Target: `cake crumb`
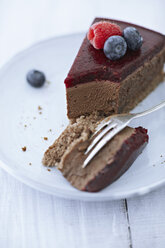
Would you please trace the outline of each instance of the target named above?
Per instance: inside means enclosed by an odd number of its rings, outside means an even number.
[[[38,106],[38,110],[42,110],[42,107],[40,106]]]
[[[48,168],[47,170],[50,172],[52,170]]]
[[[30,167],[32,164],[33,163],[29,163]]]
[[[22,146],[22,150],[24,153],[27,149],[25,145],[23,148]]]
[[[40,110],[39,114],[41,115],[42,113]]]
[[[25,123],[24,127],[26,128],[27,126]]]
[[[44,137],[44,140],[48,140],[48,137]]]
[[[52,132],[52,129],[49,129],[49,132]]]

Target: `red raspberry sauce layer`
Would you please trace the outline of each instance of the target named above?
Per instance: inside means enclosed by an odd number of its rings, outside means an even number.
[[[90,43],[86,37],[83,42],[78,53],[65,81],[66,88],[68,88],[80,84],[97,80],[108,80],[114,82],[119,83],[140,66],[144,64],[144,62],[149,60],[162,49],[165,45],[165,36],[161,34],[139,26],[129,23],[113,20],[108,19],[96,18],[93,23],[100,21],[108,21],[113,22],[117,24],[123,29],[128,26],[133,26],[138,29],[143,38],[143,42],[142,46],[139,50],[135,52],[128,50],[124,57],[116,61],[112,61],[106,58],[104,54],[102,49],[97,51]]]

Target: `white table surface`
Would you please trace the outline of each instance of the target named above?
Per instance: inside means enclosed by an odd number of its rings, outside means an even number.
[[[67,247],[98,248],[102,247],[107,248],[127,248],[131,247],[136,248],[165,248],[165,187],[144,196],[135,198],[109,202],[89,203],[61,199],[32,189],[13,178],[4,171],[0,169],[0,248],[43,248],[47,247],[52,248],[63,248]],[[165,33],[165,0],[149,1],[139,0],[135,1],[129,0],[106,0],[65,0],[0,0],[0,67],[15,54],[19,51],[38,41],[49,37],[77,32],[86,31],[92,20],[96,16],[101,16],[114,18],[133,22],[156,30]]]

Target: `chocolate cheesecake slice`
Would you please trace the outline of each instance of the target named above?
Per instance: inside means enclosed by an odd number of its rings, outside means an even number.
[[[43,164],[50,167],[56,166],[62,173],[65,178],[76,188],[83,191],[95,192],[100,190],[112,183],[122,175],[132,164],[137,157],[142,152],[148,141],[147,130],[141,127],[137,128],[133,128],[127,127],[119,133],[101,149],[97,155],[91,161],[86,168],[81,168],[86,157],[84,153],[86,149],[92,140],[92,135],[103,117],[99,115],[95,114],[96,115],[82,116],[73,123],[68,125],[68,126],[52,146],[50,146],[44,155]]]
[[[133,24],[115,20],[100,18],[96,18],[93,23],[101,21],[107,21],[116,23],[123,29],[129,26],[135,27],[140,33],[143,38],[143,43],[141,47],[138,51],[131,51],[128,49],[125,55],[121,59],[114,61],[107,59],[102,49],[96,50],[90,43],[86,36],[65,81],[67,101],[67,113],[69,118],[75,118],[81,115],[87,115],[95,111],[102,112],[106,114],[121,113],[130,111],[132,109],[152,91],[153,91],[158,84],[163,80],[163,67],[165,59],[165,36],[154,31]]]

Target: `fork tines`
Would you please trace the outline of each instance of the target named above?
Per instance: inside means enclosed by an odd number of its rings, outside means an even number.
[[[83,165],[82,168],[85,168],[88,164],[94,157],[109,141],[119,132],[127,125],[125,124],[120,124],[115,121],[113,121],[112,119],[106,122],[104,120],[103,123],[100,124],[97,129],[93,136],[97,135],[87,149],[85,153],[85,155],[89,154],[85,160]]]

